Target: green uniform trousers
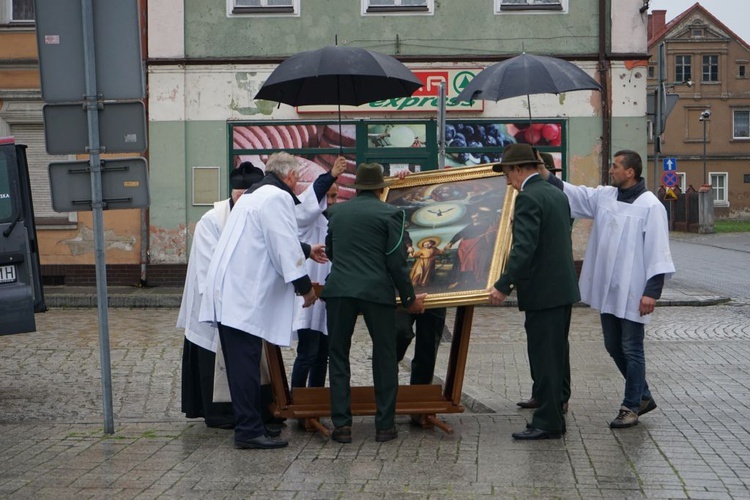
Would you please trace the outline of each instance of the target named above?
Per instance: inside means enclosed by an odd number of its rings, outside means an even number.
[[[373,343],[372,366],[376,405],[375,425],[377,429],[384,430],[394,427],[395,408],[398,385],[398,370],[396,352],[395,306],[377,303],[359,299],[358,298],[326,298],[327,321],[329,340],[329,374],[331,405],[331,418],[335,427],[352,425],[350,378],[351,376],[349,359],[351,340],[358,314],[362,313]]]
[[[564,427],[564,417],[562,411],[563,398],[566,375],[566,359],[568,355],[568,340],[572,305],[565,305],[548,309],[532,311],[526,311],[525,327],[528,338],[528,346],[531,364],[534,368],[534,375],[537,394],[540,404],[534,413],[531,425],[536,428],[554,432],[561,432]]]

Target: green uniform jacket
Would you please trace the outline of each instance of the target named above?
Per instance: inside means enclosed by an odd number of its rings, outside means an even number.
[[[523,311],[541,310],[576,303],[580,298],[572,253],[570,210],[567,198],[559,189],[536,175],[528,179],[523,189],[516,198],[513,220],[513,244],[504,271],[494,286],[502,293],[509,294],[515,285],[517,292],[519,309]]]
[[[326,252],[332,262],[332,269],[320,298],[356,298],[382,304],[395,305],[397,289],[403,305],[407,307],[414,301],[415,293],[410,277],[402,240],[404,233],[404,212],[379,200],[371,191],[362,191],[354,198],[344,203],[333,205],[328,209],[329,223],[326,239]]]

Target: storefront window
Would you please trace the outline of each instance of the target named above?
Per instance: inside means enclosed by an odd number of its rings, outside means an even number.
[[[370,124],[367,126],[368,146],[371,148],[417,148],[426,146],[426,126],[423,124],[397,124],[390,123],[386,124]]]
[[[552,150],[561,148],[563,130],[562,123],[558,122],[532,122],[500,123],[468,121],[462,122],[449,121],[446,125],[445,136],[447,150],[446,166],[471,166],[488,163],[499,162],[502,156],[502,149],[509,144],[518,143],[526,143],[547,150]]]
[[[438,169],[437,129],[435,120],[393,120],[387,121],[359,120],[355,122],[286,122],[228,123],[231,139],[231,164],[233,168],[246,160],[263,169],[269,156],[276,151],[285,151],[296,156],[303,167],[300,175],[299,190],[306,188],[323,172],[329,171],[340,154],[346,158],[346,171],[339,179],[339,196],[343,201],[357,194],[351,186],[355,180],[357,165],[363,162],[377,162],[384,166],[386,175],[394,175],[403,170],[414,172]],[[468,120],[448,120],[445,129],[446,153],[445,168],[452,168],[500,162],[504,146],[515,143],[526,143],[552,154],[558,167],[564,167],[563,141],[564,122],[548,122]]]

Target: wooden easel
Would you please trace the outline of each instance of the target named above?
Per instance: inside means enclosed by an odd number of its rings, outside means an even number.
[[[437,413],[461,413],[465,409],[460,403],[474,309],[474,305],[464,305],[457,308],[448,366],[444,385],[399,385],[396,408],[396,414],[420,415],[420,424],[425,428],[437,427],[447,433],[452,433],[453,429],[444,422],[436,418]],[[276,417],[303,419],[306,429],[313,431],[317,431],[326,436],[330,435],[328,429],[320,423],[320,417],[330,416],[330,394],[328,388],[295,388],[293,398],[288,384],[281,351],[278,346],[268,344],[266,350],[271,382],[275,401],[269,408]],[[351,387],[351,407],[353,415],[375,415],[376,409],[374,387],[370,386]]]

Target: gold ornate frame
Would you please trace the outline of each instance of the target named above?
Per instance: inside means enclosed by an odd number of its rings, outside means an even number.
[[[510,251],[512,236],[511,219],[517,191],[507,184],[504,175],[493,171],[491,165],[476,166],[411,174],[403,179],[395,179],[384,191],[382,199],[391,204],[405,209],[407,225],[414,229],[416,234],[439,231],[443,234],[449,234],[471,224],[471,213],[489,209],[496,225],[496,234],[489,262],[482,263],[476,274],[481,274],[481,278],[468,285],[454,289],[440,284],[425,288],[414,286],[417,293],[424,291],[429,294],[425,302],[427,307],[451,307],[486,303],[488,299],[487,289],[493,285],[502,272]],[[420,213],[441,215],[440,210],[429,211],[430,206],[456,208],[464,214],[455,224],[448,225],[437,222],[441,229],[429,225],[429,221],[418,223]],[[451,272],[458,263],[455,258],[459,252],[452,248],[448,251],[454,257],[453,264],[443,264],[444,269],[450,266]],[[438,248],[446,246],[445,238],[439,238]],[[472,194],[472,189],[476,190],[478,185],[485,192]],[[447,194],[438,197],[437,189]],[[414,247],[420,238],[416,237]]]

